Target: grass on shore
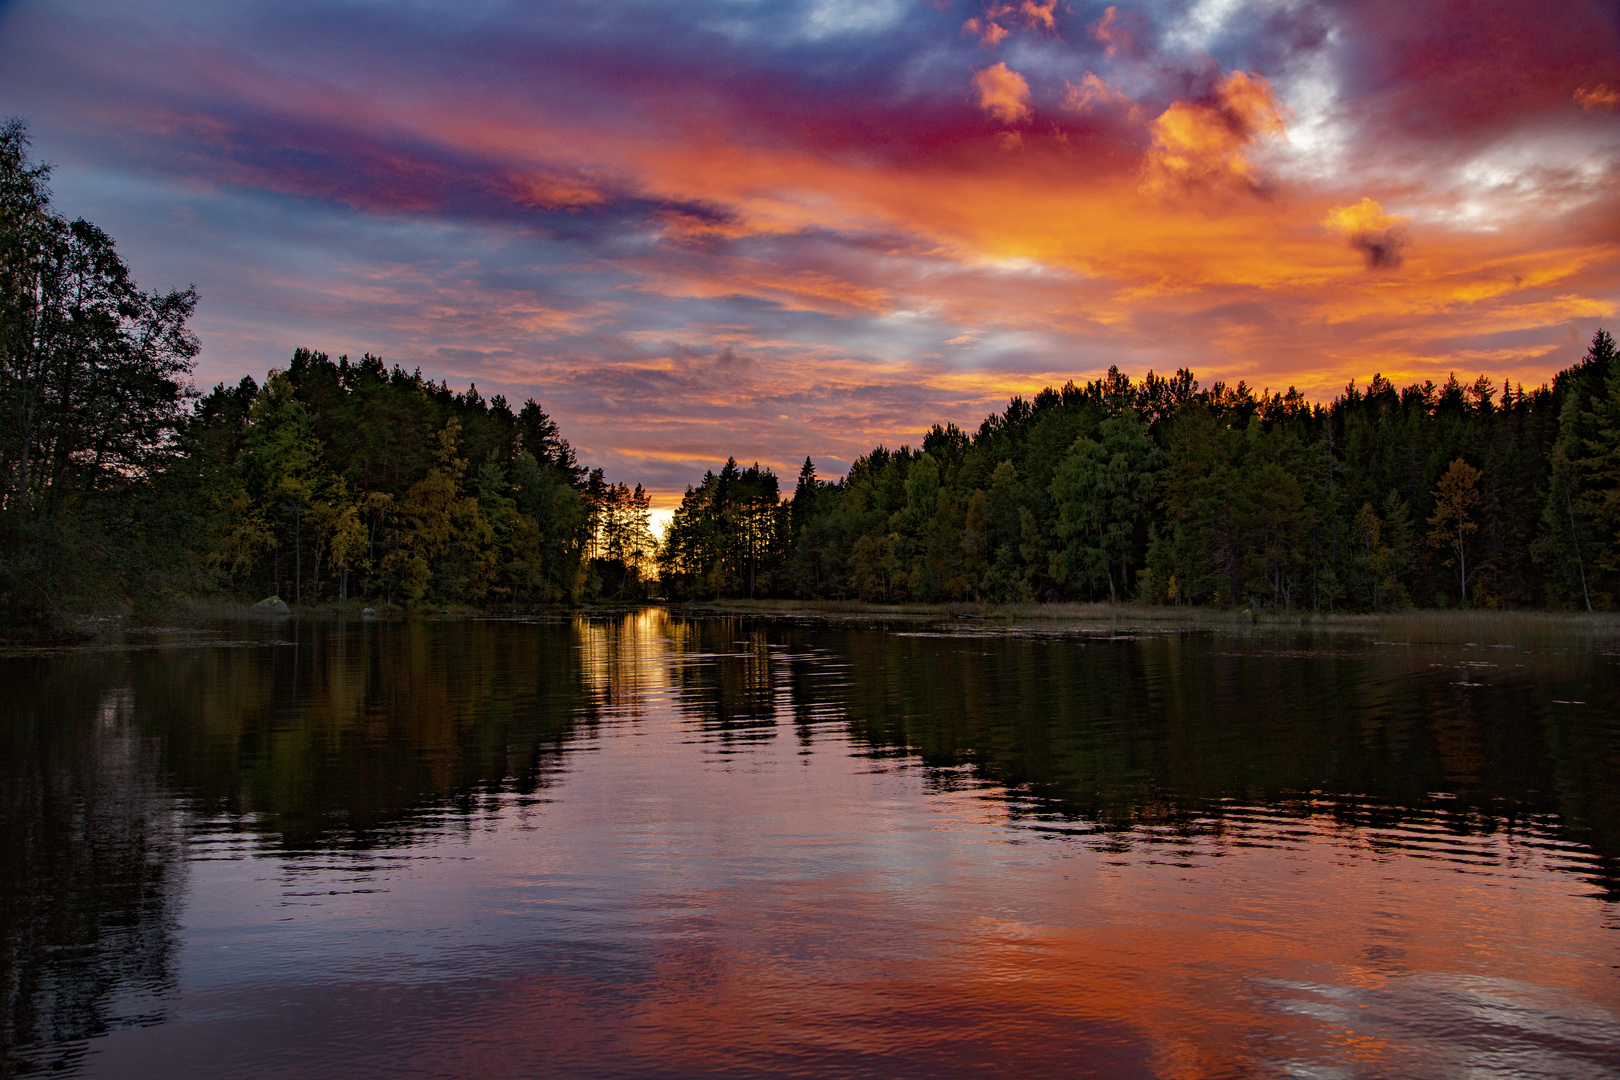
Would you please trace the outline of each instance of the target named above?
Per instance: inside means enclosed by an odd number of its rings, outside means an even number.
[[[1468,610],[1418,610],[1401,612],[1348,614],[1299,611],[1257,612],[1236,609],[1100,603],[922,604],[880,604],[855,601],[734,600],[678,605],[676,611],[759,616],[786,615],[805,617],[865,617],[917,620],[957,619],[982,620],[1004,625],[1066,622],[1192,630],[1265,628],[1368,633],[1386,640],[1419,643],[1465,643],[1523,645],[1566,644],[1593,637],[1620,637],[1620,615],[1559,612]]]
[[[705,602],[558,606],[499,613],[466,605],[432,605],[410,610],[369,601],[326,602],[294,608],[291,614],[303,619],[359,619],[368,607],[380,618],[551,614],[597,616],[622,613],[644,606],[666,606],[673,614],[691,616],[787,617],[841,621],[853,619],[907,622],[963,621],[994,627],[1077,625],[1161,630],[1294,631],[1313,633],[1347,632],[1408,643],[1519,645],[1565,645],[1620,636],[1620,614],[1601,613],[1465,610],[1418,610],[1405,612],[1352,614],[1291,611],[1276,612],[1134,604],[1082,603],[938,604],[816,600],[735,600]],[[250,602],[215,600],[187,603],[181,621],[262,616]],[[79,637],[113,629],[127,620],[113,617],[77,628]]]

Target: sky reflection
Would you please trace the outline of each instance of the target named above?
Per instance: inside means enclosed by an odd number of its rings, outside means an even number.
[[[1615,693],[1612,656],[1579,644],[1518,652],[1456,686],[1456,667],[1479,650],[1377,643],[1359,636],[991,634],[868,624],[684,619],[651,609],[622,617],[238,627],[50,657],[0,658],[19,693],[0,725],[7,792],[62,790],[116,766],[138,796],[86,818],[101,868],[72,879],[55,876],[49,814],[9,803],[6,835],[44,838],[6,851],[6,911],[79,910],[78,928],[135,927],[101,939],[14,917],[6,921],[9,1001],[40,1019],[23,1060],[95,1076],[479,1075],[655,1076],[1063,1074],[1125,1076],[1324,1075],[1609,1076],[1620,1063],[1612,833],[1589,808],[1613,805],[1614,772],[1598,767],[1620,747],[1620,732],[1594,714],[1572,725],[1544,708],[1577,686],[1599,703]],[[1296,677],[1318,687],[1291,711],[1226,693],[1234,679],[1294,696]],[[125,971],[65,963],[109,946],[141,960]],[[140,897],[101,885],[142,865],[158,868]],[[75,986],[89,1009],[65,1010],[48,986]],[[964,679],[983,691],[972,711],[954,687]]]

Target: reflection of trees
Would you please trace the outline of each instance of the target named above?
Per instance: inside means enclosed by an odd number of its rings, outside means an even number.
[[[774,737],[777,707],[770,647],[777,633],[742,620],[723,618],[669,622],[666,632],[670,650],[670,676],[681,709],[727,741],[734,739],[753,740]]]
[[[258,825],[294,846],[332,838],[376,843],[385,824],[395,838],[408,839],[411,812],[471,792],[531,792],[539,788],[577,722],[590,722],[595,710],[583,684],[580,655],[569,625],[454,621],[393,624],[293,624],[298,644],[252,649],[215,648],[153,658],[134,677],[135,697],[145,722],[163,732],[170,767],[202,806],[256,817]]]
[[[716,619],[670,622],[671,674],[682,707],[723,739],[773,735],[779,695],[805,741],[813,739],[816,726],[836,718],[873,753],[909,753],[952,773],[965,766],[985,779],[1029,792],[1055,812],[1121,829],[1140,824],[1219,831],[1228,806],[1270,805],[1332,815],[1348,825],[1394,825],[1414,812],[1437,813],[1457,831],[1515,829],[1523,817],[1558,814],[1573,837],[1593,846],[1612,880],[1620,850],[1620,736],[1599,710],[1548,707],[1549,687],[1591,679],[1592,657],[1574,653],[1530,655],[1525,673],[1494,677],[1487,691],[1459,687],[1459,656],[1417,649],[1376,649],[1363,642],[1254,643],[1217,635],[1157,635],[1131,640],[1089,640],[969,634],[902,635],[885,628],[840,628]]]
[[[1434,736],[1457,707],[1425,698],[1452,688],[1415,681],[1409,664],[1381,665],[1375,657],[1308,659],[1269,648],[1246,652],[1217,637],[1158,636],[1132,641],[1067,642],[1011,637],[899,637],[873,632],[850,641],[853,674],[848,713],[854,730],[876,744],[905,744],[935,765],[972,764],[997,781],[1027,787],[1072,811],[1121,824],[1233,797],[1263,799],[1310,790],[1356,792],[1398,804],[1421,802],[1429,791],[1481,786],[1483,775],[1452,776]]]
[[[15,1057],[17,1047],[70,1044],[156,1011],[171,979],[173,938],[182,879],[184,812],[242,814],[286,845],[410,839],[415,811],[432,805],[474,810],[481,792],[529,793],[542,786],[575,725],[593,723],[598,703],[587,691],[576,634],[569,624],[418,623],[399,625],[290,624],[283,630],[296,644],[71,654],[44,659],[0,661],[8,691],[0,731],[0,1076],[29,1064]],[[649,648],[654,636],[625,636]]]
[[[50,1063],[29,1046],[75,1044],[121,1023],[138,1022],[160,1011],[162,997],[172,984],[173,939],[184,872],[180,822],[171,797],[160,782],[157,748],[133,723],[130,692],[120,683],[125,663],[105,655],[58,661],[3,661],[7,699],[0,714],[0,1076]]]
[[[717,743],[774,738],[779,715],[806,742],[835,727],[873,754],[918,756],[944,782],[965,772],[1030,792],[1046,810],[1120,829],[1140,824],[1237,836],[1242,808],[1272,805],[1280,817],[1329,814],[1354,826],[1398,824],[1418,810],[1459,830],[1517,829],[1523,817],[1557,814],[1570,835],[1608,860],[1590,874],[1613,889],[1620,846],[1620,741],[1612,669],[1590,654],[1522,652],[1463,688],[1455,651],[1306,639],[1291,653],[1278,640],[1190,634],[1087,642],[967,633],[908,637],[883,628],[724,619],[681,620],[657,611],[547,623],[289,624],[276,631],[297,643],[0,660],[0,932],[0,1056],[0,1074],[14,1068],[16,1046],[69,1043],[158,1010],[169,982],[184,851],[179,810],[246,815],[283,845],[411,839],[423,808],[478,809],[481,794],[542,788],[573,733],[607,715],[634,716],[664,695]],[[1437,815],[1434,791],[1453,795]]]
[[[573,627],[580,653],[581,676],[586,686],[594,715],[612,711],[615,715],[641,716],[649,698],[663,688],[664,666],[660,637],[668,617],[661,608],[649,608],[605,618],[575,617]]]

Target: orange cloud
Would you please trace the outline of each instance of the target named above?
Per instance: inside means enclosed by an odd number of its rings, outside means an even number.
[[[972,81],[979,95],[979,107],[1005,124],[1029,118],[1031,114],[1029,85],[1022,75],[1008,68],[1004,61],[976,72]]]
[[[643,289],[662,295],[707,298],[733,296],[752,296],[771,300],[787,310],[815,311],[838,315],[862,313],[886,313],[893,308],[893,300],[883,289],[857,284],[835,274],[804,268],[793,270],[781,267],[738,266],[733,272],[710,266],[704,274],[650,279]]]
[[[1369,269],[1397,268],[1403,263],[1409,240],[1406,230],[1408,219],[1402,216],[1386,214],[1378,203],[1369,197],[1364,197],[1356,204],[1332,207],[1322,225],[1342,234],[1350,245],[1362,253]]]
[[[1184,363],[1194,340],[1199,378],[1296,386],[1327,398],[1351,375],[1423,379],[1466,367],[1459,341],[1512,334],[1517,353],[1482,339],[1477,354],[1494,377],[1539,383],[1585,345],[1564,327],[1613,316],[1620,290],[1614,218],[1598,207],[1484,231],[1427,212],[1455,205],[1455,181],[1438,174],[1399,186],[1377,174],[1268,176],[1277,198],[1205,202],[1157,197],[1188,182],[1254,186],[1264,139],[1283,130],[1283,112],[1264,79],[1242,71],[1223,77],[1212,95],[1175,103],[1150,125],[1149,186],[1138,154],[1107,125],[990,134],[942,127],[939,143],[914,154],[840,154],[811,138],[750,139],[751,103],[731,100],[698,111],[677,94],[645,106],[661,122],[638,127],[546,112],[469,115],[448,98],[393,108],[385,119],[421,141],[503,162],[519,202],[565,212],[570,224],[623,197],[651,205],[635,244],[582,258],[570,280],[607,268],[624,275],[605,303],[495,288],[470,295],[464,278],[437,282],[408,265],[375,282],[349,273],[347,290],[290,276],[277,289],[297,296],[316,327],[360,326],[341,347],[370,347],[479,384],[499,370],[513,399],[533,391],[566,418],[574,442],[607,464],[645,449],[684,453],[695,464],[718,445],[795,469],[804,452],[852,456],[881,441],[897,446],[937,418],[971,423],[1012,393],[1094,375],[1113,362],[1135,375]],[[726,345],[756,361],[752,376],[728,375],[728,402],[713,405],[713,377],[700,378],[631,339],[641,324],[718,357]],[[1029,82],[1002,62],[973,75],[974,104],[1006,124],[1033,116]],[[1130,108],[1125,94],[1089,72],[1062,97],[1069,110]],[[735,304],[760,315],[761,327],[702,326],[682,321],[685,310],[720,311]],[[1360,192],[1376,189],[1425,222],[1422,250],[1406,248],[1403,219]],[[676,469],[654,475],[621,474],[676,493],[690,477]],[[1341,238],[1374,266],[1404,265],[1402,275],[1368,274],[1338,246]],[[253,326],[232,333],[279,346],[285,328]],[[614,177],[603,204],[587,177]],[[1018,154],[995,152],[1000,136],[1018,135]],[[1102,153],[1077,152],[1088,138]]]
[[[1147,189],[1162,192],[1188,186],[1218,183],[1254,184],[1254,171],[1248,152],[1262,136],[1283,134],[1284,119],[1269,82],[1261,76],[1234,70],[1220,86],[1211,101],[1176,101],[1152,124],[1153,144],[1147,159]]]
[[[1590,84],[1575,90],[1574,99],[1585,111],[1613,111],[1620,107],[1620,91],[1606,84]]]

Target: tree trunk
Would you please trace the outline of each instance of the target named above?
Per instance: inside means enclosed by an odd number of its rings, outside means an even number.
[[[1461,529],[1461,518],[1459,520],[1458,553],[1459,557],[1460,579],[1460,586],[1462,602],[1466,603],[1467,596],[1466,587],[1466,552]]]
[[[1586,609],[1589,613],[1593,611],[1584,570],[1584,562],[1580,554],[1578,536],[1576,530],[1576,523],[1566,487],[1565,493],[1566,501],[1566,507],[1569,513],[1571,528],[1571,544],[1576,556]]]

